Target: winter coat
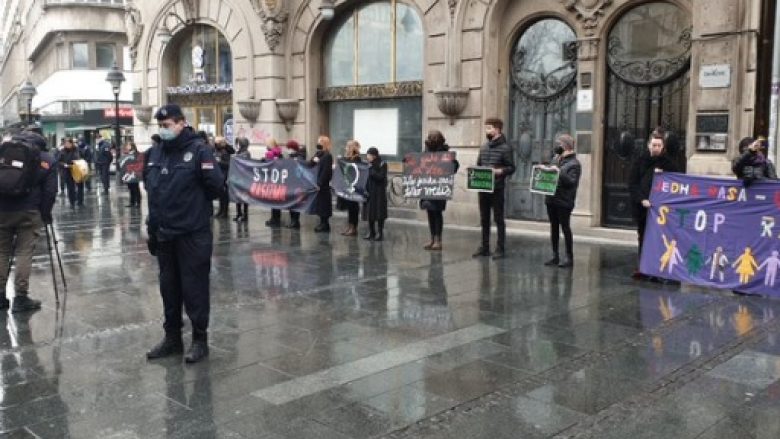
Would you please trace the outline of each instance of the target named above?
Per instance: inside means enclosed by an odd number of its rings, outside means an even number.
[[[740,156],[733,160],[732,165],[732,170],[737,177],[748,184],[756,180],[764,180],[768,179],[775,180],[777,177],[775,166],[766,158],[762,155],[750,151],[746,151]]]
[[[387,164],[377,157],[369,166],[369,176],[367,186],[368,201],[365,203],[364,216],[369,222],[381,221],[386,219],[388,215],[387,186],[388,182],[387,173]]]
[[[637,157],[633,163],[629,179],[629,188],[632,204],[637,205],[641,205],[641,201],[649,199],[652,187],[652,183],[655,173],[656,168],[660,169],[664,172],[674,172],[678,171],[677,167],[665,153],[656,157],[652,157],[643,147],[643,152]]]
[[[214,155],[219,165],[220,169],[223,173],[226,178],[229,170],[230,162],[231,155],[235,154],[235,149],[231,145],[227,144],[224,148],[214,148]]]
[[[445,211],[447,202],[446,200],[434,200],[422,198],[420,201],[420,208],[424,210],[441,212]],[[445,152],[449,150],[449,146],[445,144],[443,145],[430,148],[426,148],[426,152]],[[454,173],[458,172],[460,165],[456,158],[454,161]]]
[[[495,189],[503,189],[505,186],[505,182],[508,177],[515,172],[515,167],[512,147],[507,142],[503,134],[487,142],[481,147],[477,161],[477,166],[490,167],[496,169],[503,169],[503,174],[495,176]]]
[[[568,209],[573,209],[575,205],[575,201],[581,172],[581,165],[574,153],[570,155],[556,157],[553,162],[560,169],[557,188],[554,195],[545,197],[546,204]]]
[[[332,178],[333,168],[333,156],[328,152],[324,151],[320,157],[317,166],[317,182],[319,189],[314,202],[312,206],[311,213],[324,218],[328,218],[332,216],[333,209],[330,184]]]
[[[68,166],[72,165],[74,161],[81,158],[77,148],[74,148],[70,150],[63,148],[58,158],[58,164],[60,168],[66,175],[70,175],[70,170],[66,168],[66,164]]]

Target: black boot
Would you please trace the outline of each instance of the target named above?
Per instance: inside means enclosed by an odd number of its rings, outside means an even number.
[[[193,335],[193,340],[191,345],[185,357],[185,362],[190,364],[199,362],[205,358],[209,355],[209,350],[207,342],[207,335]]]
[[[555,253],[552,259],[549,260],[544,263],[545,266],[555,266],[559,264],[560,262],[559,254]]]
[[[25,295],[20,296],[16,296],[13,300],[11,308],[11,313],[16,313],[29,311],[33,311],[41,309],[41,302],[36,300],[31,299]]]
[[[147,352],[146,356],[148,360],[153,360],[183,353],[183,344],[180,334],[166,334],[165,338],[148,352]]]
[[[379,242],[383,241],[383,235],[384,221],[379,221],[377,234],[374,240]]]
[[[563,268],[568,268],[573,267],[573,255],[569,254],[567,254],[567,255],[558,265],[558,267]]]
[[[365,240],[372,241],[376,238],[375,225],[373,222],[369,222],[368,228],[368,232],[364,237]]]

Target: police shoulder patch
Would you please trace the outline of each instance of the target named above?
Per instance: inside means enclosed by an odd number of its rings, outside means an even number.
[[[184,154],[183,159],[185,162],[189,162],[191,161],[193,157],[193,153],[192,152],[188,152]]]

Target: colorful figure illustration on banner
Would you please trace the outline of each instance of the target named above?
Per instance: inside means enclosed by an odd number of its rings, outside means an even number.
[[[747,247],[742,255],[739,256],[731,267],[736,268],[735,272],[740,275],[740,284],[748,284],[751,278],[755,276],[758,265],[753,255],[750,247]]]
[[[695,243],[686,255],[686,263],[687,269],[689,274],[695,275],[699,273],[705,264],[704,257],[701,251]]]
[[[770,257],[767,258],[758,268],[759,271],[766,267],[765,279],[764,284],[768,286],[774,287],[777,274],[778,268],[780,268],[780,257],[778,257],[780,254],[777,250],[773,250]]]
[[[719,278],[721,283],[725,282],[725,272],[729,262],[728,258],[725,253],[722,247],[718,246],[715,251],[705,262],[705,264],[711,264],[711,267],[709,279],[714,281],[716,274]]]
[[[666,250],[660,258],[661,265],[660,266],[660,271],[663,272],[668,268],[668,273],[671,274],[677,264],[683,261],[682,257],[677,247],[677,241],[673,240],[669,241],[665,235],[662,236]]]

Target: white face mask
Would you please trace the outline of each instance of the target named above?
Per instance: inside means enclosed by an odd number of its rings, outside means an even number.
[[[172,128],[160,128],[159,131],[160,138],[164,141],[168,141],[173,140],[178,136]]]

